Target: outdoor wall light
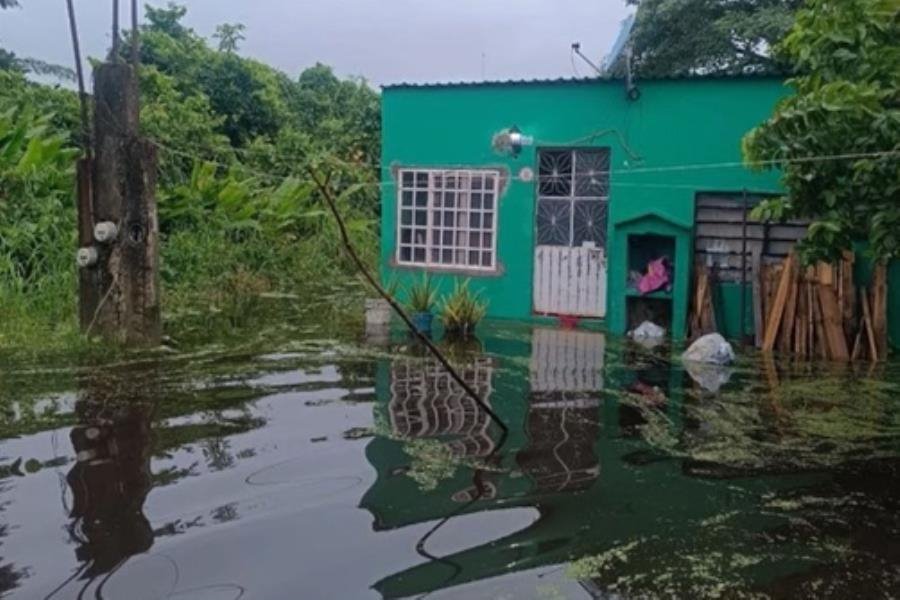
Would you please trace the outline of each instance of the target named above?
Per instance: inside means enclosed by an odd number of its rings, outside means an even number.
[[[523,147],[533,145],[534,141],[532,136],[525,135],[515,126],[505,129],[495,134],[492,139],[492,147],[496,153],[515,157],[520,153]]]

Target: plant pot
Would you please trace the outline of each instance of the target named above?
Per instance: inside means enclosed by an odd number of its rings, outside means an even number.
[[[391,306],[384,298],[365,299],[365,320],[367,329],[374,328],[383,328],[388,326],[390,322],[391,312]]]
[[[432,324],[434,316],[432,312],[416,312],[411,314],[411,319],[417,331],[421,333],[430,333],[432,329]]]

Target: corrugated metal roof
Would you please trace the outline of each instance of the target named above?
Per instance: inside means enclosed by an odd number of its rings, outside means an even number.
[[[420,88],[474,87],[485,86],[506,86],[552,84],[574,84],[604,82],[623,82],[624,78],[618,77],[572,77],[488,80],[416,82],[400,82],[382,85],[381,89]],[[688,74],[655,77],[637,78],[634,82],[661,81],[690,80],[767,79],[784,78],[786,75],[770,74],[740,74],[715,73],[706,75]]]

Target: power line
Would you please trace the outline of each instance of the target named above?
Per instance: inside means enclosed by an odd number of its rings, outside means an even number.
[[[705,163],[701,163],[617,170],[597,171],[594,175],[617,175],[682,172],[714,169],[737,168],[751,166],[763,166],[781,161],[773,161]],[[230,164],[212,159],[207,159],[190,152],[179,150],[154,139],[157,146],[172,154],[194,160],[199,160],[228,169],[236,167],[242,171],[268,181],[280,183],[289,178],[297,178],[297,174],[278,175],[252,168],[242,163]],[[827,155],[790,159],[791,162],[800,163],[846,160],[856,160],[866,158],[900,157],[900,150],[863,153],[850,153],[838,155]],[[613,180],[611,186],[683,189],[704,189],[711,184],[693,184],[682,182],[633,182]],[[358,163],[329,155],[328,160],[350,167],[370,167],[371,163]],[[393,179],[361,183],[357,185],[378,187],[392,185],[396,185]],[[302,165],[308,164],[308,157],[303,157]],[[384,164],[381,168],[387,168]]]

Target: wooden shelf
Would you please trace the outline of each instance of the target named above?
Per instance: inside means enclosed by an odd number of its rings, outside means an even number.
[[[626,289],[626,297],[646,298],[670,300],[672,299],[672,291],[659,290],[645,294],[643,294],[637,290],[631,289]]]

